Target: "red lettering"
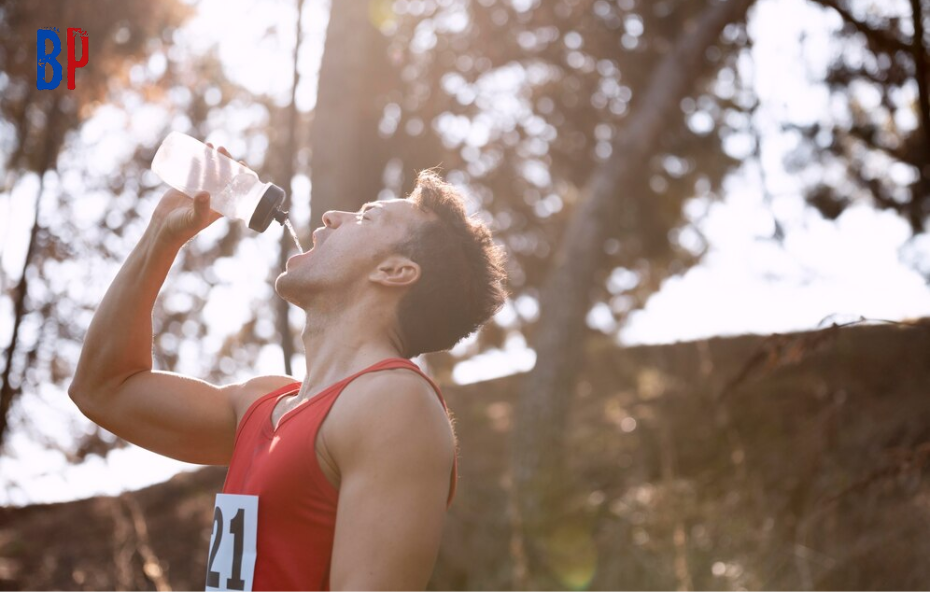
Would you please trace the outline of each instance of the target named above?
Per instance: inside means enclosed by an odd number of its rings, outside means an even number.
[[[89,39],[86,31],[79,28],[67,28],[68,42],[68,90],[75,90],[75,70],[84,66],[88,63]],[[74,38],[77,36],[81,39],[81,58],[79,62],[76,58]]]

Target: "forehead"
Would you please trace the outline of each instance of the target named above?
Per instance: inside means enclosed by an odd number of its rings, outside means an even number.
[[[417,222],[429,219],[429,214],[417,208],[413,202],[407,199],[388,199],[365,203],[362,207],[371,206],[381,209],[383,214],[391,221],[398,221]]]

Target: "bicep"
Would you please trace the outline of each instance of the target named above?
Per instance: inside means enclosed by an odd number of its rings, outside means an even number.
[[[144,371],[132,375],[118,385],[108,396],[81,408],[84,413],[97,424],[129,442],[157,453],[182,461],[200,464],[226,464],[231,456],[237,425],[237,404],[251,381],[225,386],[218,386],[199,379],[169,372],[155,371]]]
[[[330,583],[331,589],[387,589],[408,590],[425,589],[437,558],[446,508],[453,451],[451,432],[444,414],[441,419],[435,409],[424,409],[423,397],[393,396],[384,408],[368,407],[369,416],[377,420],[368,424],[363,437],[357,439],[351,451],[344,449],[342,457],[337,456],[342,478],[340,485]]]

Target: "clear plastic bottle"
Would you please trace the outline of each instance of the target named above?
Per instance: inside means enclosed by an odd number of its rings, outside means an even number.
[[[287,212],[280,209],[285,196],[284,190],[272,183],[263,183],[255,172],[187,134],[174,131],[169,134],[157,150],[151,168],[166,184],[191,197],[200,191],[208,191],[211,196],[211,208],[224,216],[246,222],[251,229],[261,232],[265,231],[273,218],[283,225],[286,221]]]

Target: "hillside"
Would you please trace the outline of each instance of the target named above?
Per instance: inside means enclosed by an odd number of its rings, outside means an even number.
[[[552,561],[569,589],[926,589],[930,574],[930,483],[923,475],[930,452],[930,322],[926,319],[912,325],[864,325],[797,334],[721,338],[668,345],[618,349],[606,341],[589,343],[584,379],[577,386],[569,436],[578,521],[552,543]],[[202,589],[214,494],[220,489],[225,469],[210,468],[123,496],[0,510],[0,589]],[[431,588],[493,590],[512,588],[511,531],[507,484],[508,439],[512,405],[520,376],[443,390],[455,418],[461,447],[459,491],[445,525],[443,544]]]

